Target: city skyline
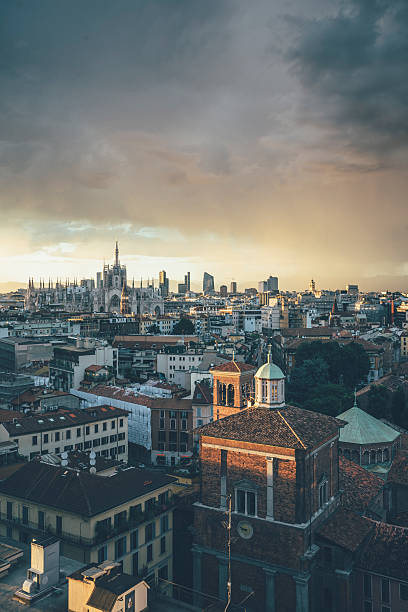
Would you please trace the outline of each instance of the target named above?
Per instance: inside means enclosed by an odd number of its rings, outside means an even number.
[[[122,0],[119,7],[91,0],[64,5],[47,0],[34,4],[26,1],[1,3],[1,54],[4,59],[0,76],[2,90],[0,168],[2,222],[0,258],[0,282],[26,282],[28,278],[89,276],[111,252],[111,244],[118,238],[130,276],[149,278],[165,268],[171,278],[182,279],[186,269],[198,280],[208,268],[219,286],[234,278],[240,286],[251,286],[271,273],[278,275],[282,289],[302,288],[315,276],[320,286],[334,288],[356,281],[364,289],[407,289],[406,223],[404,219],[408,176],[406,172],[407,135],[406,52],[407,6],[400,0],[389,3],[327,0],[259,2],[255,11],[245,2],[150,2]]]

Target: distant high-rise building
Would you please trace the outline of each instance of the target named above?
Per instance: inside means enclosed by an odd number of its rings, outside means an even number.
[[[309,291],[312,293],[314,293],[316,289],[315,281],[312,279],[309,284]]]
[[[359,292],[359,286],[356,284],[348,284],[346,287],[348,295],[349,294],[358,294]]]
[[[278,277],[270,276],[267,280],[258,282],[258,289],[259,293],[266,292],[278,291]]]
[[[230,287],[230,293],[232,294],[236,294],[237,292],[237,283],[234,281],[232,281]]]
[[[184,278],[184,283],[186,288],[186,292],[189,292],[191,288],[190,285],[190,272],[187,272],[187,273]]]
[[[204,271],[203,280],[203,292],[205,293],[209,293],[213,291],[214,291],[214,277],[208,273]]]
[[[221,285],[220,288],[220,296],[223,297],[227,297],[228,293],[228,289],[226,285]]]
[[[96,285],[97,289],[101,289],[102,287],[102,272],[97,272],[97,273],[96,277],[97,281]]]
[[[161,292],[161,296],[163,297],[167,297],[169,293],[169,279],[168,279],[165,271],[164,270],[159,272],[159,287]]]

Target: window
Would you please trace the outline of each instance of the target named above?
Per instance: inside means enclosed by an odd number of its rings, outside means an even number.
[[[68,445],[64,446],[64,451],[71,451],[73,449],[73,445]]]
[[[265,402],[267,401],[267,382],[266,380],[262,380],[261,383],[261,387],[262,401]]]
[[[119,558],[125,555],[126,553],[126,536],[124,536],[115,541],[115,559]]]
[[[162,534],[168,531],[169,527],[168,526],[168,516],[167,514],[163,516],[160,519],[161,531]]]
[[[162,536],[160,542],[160,554],[164,554],[166,551],[166,536]]]
[[[49,441],[49,434],[44,434],[44,436],[43,440],[44,444],[47,444]]]
[[[132,557],[132,573],[137,576],[138,574],[139,569],[138,568],[138,552],[135,552]]]
[[[93,447],[101,446],[100,445],[101,441],[100,441],[99,437],[98,439],[94,439],[93,442]]]
[[[138,530],[136,529],[130,533],[130,549],[133,550],[137,548],[138,546]]]
[[[101,563],[107,560],[107,545],[103,545],[98,551],[98,563]]]
[[[164,493],[159,494],[158,499],[159,503],[165,505],[168,503],[168,491],[162,492]]]
[[[163,580],[167,580],[168,578],[168,565],[166,564],[159,569],[158,573],[158,577]]]
[[[120,527],[125,524],[126,520],[126,515],[127,515],[126,511],[121,511],[123,512],[116,513],[114,516],[114,527],[116,528]]]
[[[239,513],[244,514],[251,516],[256,516],[256,495],[255,491],[248,490],[240,488],[235,489],[235,511]]]
[[[181,425],[181,429],[183,430],[187,430],[187,420],[183,419],[182,418]]]
[[[110,441],[111,443],[116,442],[116,437],[117,439],[116,435],[111,435],[110,437]]]
[[[66,430],[66,440],[70,439],[71,437],[71,430]]]
[[[124,454],[125,454],[126,449],[124,445],[123,446],[119,446],[118,449],[118,453],[119,455]]]
[[[28,507],[24,506],[22,506],[22,523],[25,525],[29,524],[28,523]]]
[[[381,582],[381,601],[385,603],[389,603],[390,601],[390,583],[388,579],[382,579]]]
[[[37,445],[38,441],[38,440],[37,436],[32,436],[32,444],[33,446]]]
[[[160,418],[159,421],[159,428],[160,430],[164,430],[165,428],[165,422],[164,418]]]
[[[121,427],[121,429],[124,425],[124,420],[122,417],[119,421],[119,427]]]
[[[327,477],[323,477],[319,484],[319,508],[322,508],[325,503],[327,503],[328,499],[328,484]]]
[[[91,447],[92,442],[89,440],[90,441],[85,441],[84,444],[84,449],[92,448]]]
[[[170,431],[169,434],[169,442],[177,442],[177,432],[175,431]]]
[[[44,530],[45,526],[45,515],[43,511],[38,511],[38,527],[40,530]]]
[[[59,454],[60,452],[60,447],[56,447],[55,450],[55,454]]]
[[[372,578],[370,574],[364,574],[364,597],[367,598],[371,598],[372,596]]]
[[[102,436],[101,443],[102,445],[107,444],[109,442],[109,438],[108,436],[104,436],[103,438]]]
[[[102,426],[103,431],[106,431],[107,429],[107,424],[105,421]]]
[[[116,427],[116,423],[113,419],[111,422],[111,429],[115,429]]]
[[[91,434],[90,433],[90,426],[86,426],[85,429],[86,436],[87,435]]]
[[[174,419],[170,419],[170,428],[171,430],[175,430],[176,428],[176,420]]]
[[[81,436],[81,428],[77,428],[76,431],[76,436],[79,437]]]
[[[59,535],[63,534],[62,533],[62,517],[60,516],[56,516],[56,533]]]
[[[155,535],[155,523],[153,522],[146,525],[145,530],[145,543],[146,543],[154,539]]]
[[[153,549],[152,544],[149,544],[147,548],[147,562],[151,562],[153,558]]]
[[[400,599],[403,601],[408,601],[408,584],[400,584]]]
[[[118,434],[118,440],[124,440],[125,438],[125,434],[126,433],[122,432]]]
[[[55,432],[55,442],[60,441],[60,432]]]
[[[98,424],[95,424],[94,427],[94,433],[98,433],[98,428],[99,430]]]
[[[160,410],[160,417],[163,418],[165,417],[165,412],[164,410]]]

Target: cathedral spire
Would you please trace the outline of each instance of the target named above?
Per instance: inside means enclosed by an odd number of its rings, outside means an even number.
[[[118,241],[116,241],[115,252],[115,266],[119,266],[119,254]]]

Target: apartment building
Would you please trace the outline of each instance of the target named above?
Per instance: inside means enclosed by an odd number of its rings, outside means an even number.
[[[187,351],[184,353],[179,354],[159,353],[157,355],[157,372],[163,374],[169,382],[173,382],[175,379],[175,375],[177,371],[191,371],[199,366],[203,359],[203,352]]]
[[[151,426],[152,444],[151,459],[153,464],[160,465],[169,465],[174,466],[180,464],[186,464],[190,462],[193,454],[193,420],[192,399],[153,399],[151,402]]]
[[[47,533],[57,536],[61,542],[61,555],[86,563],[100,564],[109,559],[121,564],[124,572],[143,577],[148,581],[161,579],[171,580],[173,575],[172,554],[173,505],[172,486],[176,479],[163,474],[135,468],[118,469],[115,473],[105,476],[84,471],[46,464],[40,461],[30,461],[0,484],[0,535],[26,543],[33,537]]]
[[[48,453],[58,454],[73,450],[93,450],[97,456],[111,457],[127,463],[128,456],[128,414],[126,410],[106,405],[83,409],[63,408],[34,416],[26,416],[12,422],[4,422],[0,424],[0,443],[15,442],[18,446],[18,454],[30,460],[37,455],[42,455]]]
[[[84,378],[86,369],[92,365],[104,366],[109,368],[116,377],[118,373],[118,351],[105,343],[89,338],[86,339],[77,339],[75,344],[65,344],[54,348],[53,353],[53,358],[50,362],[49,366],[50,374],[50,384],[54,389],[62,391],[70,391],[70,389],[77,389],[81,386],[81,382]]]

